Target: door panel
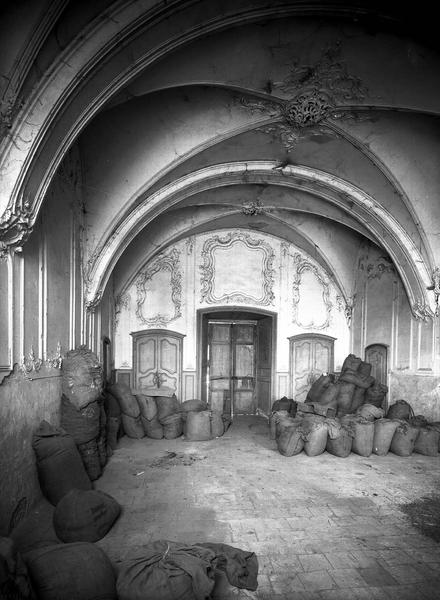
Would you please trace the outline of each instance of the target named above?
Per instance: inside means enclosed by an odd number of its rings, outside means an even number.
[[[387,384],[387,356],[388,350],[386,346],[381,344],[373,344],[375,345],[368,346],[365,351],[365,361],[372,365],[372,369],[371,374],[376,380],[385,385]]]
[[[335,339],[328,336],[310,335],[300,335],[289,338],[290,344],[290,369],[291,391],[293,399],[300,402],[304,402],[312,383],[323,373],[332,372],[334,368],[333,364],[334,360],[333,347]]]
[[[256,399],[257,407],[263,411],[267,416],[270,412],[271,406],[271,391],[272,369],[272,317],[267,317],[258,321],[257,330],[257,349],[256,372]]]
[[[208,377],[208,402],[212,410],[232,414],[254,414],[256,409],[255,400],[255,325],[229,321],[224,323],[216,323],[208,322],[208,347],[207,351]]]
[[[154,396],[175,394],[180,398],[181,376],[182,334],[159,330],[132,333],[133,341],[134,388],[143,388],[145,394]]]

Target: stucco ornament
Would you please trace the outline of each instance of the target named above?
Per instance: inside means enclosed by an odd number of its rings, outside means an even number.
[[[432,285],[427,287],[427,289],[434,292],[435,310],[435,316],[438,317],[440,313],[440,308],[439,304],[440,298],[440,267],[436,267],[432,274]]]
[[[293,298],[293,309],[292,322],[302,327],[315,330],[325,330],[330,326],[331,320],[331,312],[333,305],[330,299],[330,287],[328,282],[316,265],[304,258],[298,252],[294,256],[294,273],[292,286]],[[322,290],[322,300],[325,315],[321,323],[316,323],[314,319],[307,323],[302,322],[299,307],[301,300],[301,287],[303,275],[309,271],[315,278]]]
[[[97,400],[101,394],[103,387],[103,373],[102,366],[96,354],[83,345],[79,347],[66,353],[62,366],[62,393],[79,409],[85,408],[89,404]]]
[[[0,258],[6,258],[9,249],[18,250],[28,239],[33,229],[31,222],[32,215],[30,203],[26,202],[18,206],[13,209],[7,209],[0,219]]]
[[[338,309],[343,312],[346,319],[347,325],[350,326],[352,318],[353,312],[356,302],[356,294],[353,294],[353,296],[345,298],[342,296],[338,295],[336,298]]]
[[[365,99],[366,91],[359,78],[349,74],[346,65],[341,59],[341,42],[337,41],[323,50],[321,56],[314,65],[301,65],[294,61],[289,74],[282,82],[271,82],[271,93],[285,96],[285,98],[278,97],[240,98],[239,103],[252,113],[258,112],[263,113],[269,118],[279,120],[279,123],[261,125],[258,130],[269,134],[274,133],[279,135],[281,141],[288,151],[292,150],[298,141],[305,136],[325,134],[338,135],[324,124],[332,119],[355,118],[352,107],[345,108],[344,103],[357,103]]]

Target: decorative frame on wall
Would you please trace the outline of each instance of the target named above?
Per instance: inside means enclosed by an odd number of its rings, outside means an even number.
[[[170,253],[160,255],[145,267],[139,274],[136,280],[137,296],[137,302],[136,315],[140,322],[148,326],[163,327],[181,316],[181,304],[182,286],[181,282],[182,276],[180,270],[180,253],[177,249],[173,249]],[[169,271],[170,275],[170,287],[171,301],[174,307],[174,314],[170,315],[158,313],[150,317],[144,315],[143,309],[148,292],[147,287],[148,283],[152,281],[153,277],[162,271]]]
[[[275,297],[273,292],[274,280],[274,273],[273,264],[275,256],[273,248],[264,240],[252,238],[248,233],[238,232],[230,232],[225,237],[213,236],[205,241],[201,254],[204,263],[200,266],[201,274],[201,301],[211,304],[234,303],[252,303],[262,305],[272,305]],[[228,293],[222,293],[216,295],[215,286],[216,282],[215,278],[216,272],[216,250],[227,250],[237,244],[243,244],[247,250],[260,254],[261,260],[260,280],[261,284],[261,293],[258,297],[239,289],[233,290]]]
[[[309,329],[320,330],[324,330],[329,327],[331,319],[331,310],[333,305],[330,299],[330,289],[329,284],[325,279],[318,267],[304,258],[298,252],[294,256],[295,267],[292,287],[293,297],[293,310],[292,321],[301,327]],[[300,289],[302,274],[307,270],[312,272],[322,287],[322,297],[324,304],[326,313],[326,317],[323,323],[318,325],[312,321],[307,324],[300,322],[298,312],[298,307],[300,300]]]

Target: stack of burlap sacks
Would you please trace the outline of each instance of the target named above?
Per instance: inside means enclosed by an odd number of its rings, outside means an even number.
[[[323,375],[312,385],[305,403],[295,402],[286,398],[274,403],[269,422],[271,438],[276,440],[279,452],[285,456],[295,456],[303,451],[309,456],[316,456],[326,451],[338,457],[347,457],[351,452],[367,457],[372,454],[385,455],[390,451],[400,456],[409,456],[414,452],[431,456],[437,455],[439,451],[440,423],[430,423],[421,415],[415,416],[409,404],[401,399],[390,407],[385,418],[385,412],[381,407],[387,388],[375,382],[371,375],[371,365],[350,354],[345,361],[338,382],[333,375]]]
[[[117,404],[120,410],[119,425],[123,433],[132,438],[141,438],[145,436],[154,439],[174,439],[183,435],[191,441],[203,441],[222,436],[230,424],[230,417],[211,411],[206,403],[195,399],[179,403],[175,395],[169,396],[151,396],[143,393],[142,388],[133,390],[124,384],[118,383],[107,387],[104,393],[109,405]]]

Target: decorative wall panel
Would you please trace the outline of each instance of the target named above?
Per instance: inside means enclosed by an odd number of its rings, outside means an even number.
[[[136,280],[137,296],[137,304],[136,315],[140,322],[149,326],[162,327],[181,316],[181,291],[180,252],[175,248],[169,253],[160,255],[141,271]]]
[[[249,234],[240,232],[232,232],[223,237],[214,236],[205,241],[202,252],[203,263],[201,267],[201,300],[211,304],[234,303],[250,303],[262,305],[268,305],[273,304],[274,300],[273,288],[274,284],[274,271],[273,267],[274,251],[268,243],[260,239],[252,238]]]
[[[329,284],[316,266],[304,258],[297,252],[294,257],[293,300],[293,322],[302,327],[315,330],[323,330],[328,328],[330,324],[332,304],[330,300],[330,291]]]

